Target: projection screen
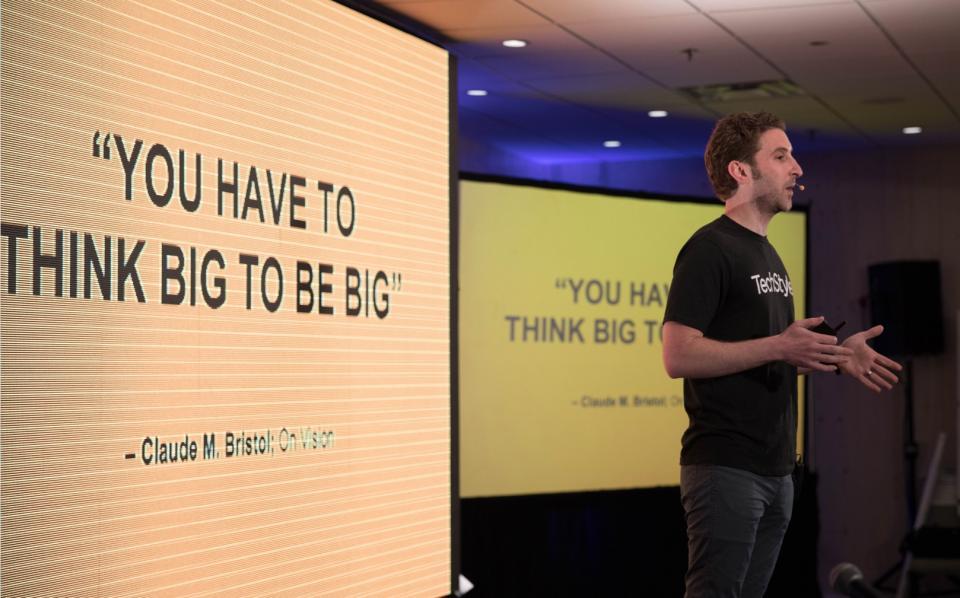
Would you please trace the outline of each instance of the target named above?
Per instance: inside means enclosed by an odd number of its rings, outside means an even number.
[[[451,581],[450,70],[446,51],[339,4],[326,1],[4,1],[2,5],[2,511],[2,594],[7,595],[205,595],[215,592],[237,595],[447,595]]]
[[[680,438],[688,423],[682,402],[682,380],[669,380],[662,366],[660,328],[677,251],[695,230],[722,214],[722,204],[612,195],[601,191],[538,187],[530,182],[460,180],[460,486],[463,497],[571,492],[678,485]],[[793,285],[796,314],[805,314],[806,246],[806,213],[794,212],[777,215],[767,233],[784,261]]]

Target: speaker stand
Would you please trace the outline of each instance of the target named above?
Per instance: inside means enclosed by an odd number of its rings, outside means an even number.
[[[917,515],[916,492],[916,465],[918,457],[918,446],[915,439],[914,408],[913,389],[912,359],[906,358],[904,366],[904,376],[905,380],[904,387],[905,392],[904,411],[904,455],[906,466],[905,482],[906,486],[905,491],[908,519],[908,528],[914,524]]]
[[[915,436],[913,389],[912,380],[912,361],[909,357],[904,360],[903,378],[904,382],[904,440],[903,451],[905,463],[905,496],[907,508],[907,529],[900,546],[900,560],[885,571],[873,584],[881,590],[894,591],[898,588],[886,587],[882,585],[899,572],[906,574],[904,567],[910,544],[913,538],[913,528],[917,512],[916,501],[916,464],[918,457],[918,447]]]

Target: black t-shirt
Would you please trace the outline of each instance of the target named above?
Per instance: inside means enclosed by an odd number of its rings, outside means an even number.
[[[664,320],[676,322],[700,330],[709,339],[727,342],[749,340],[779,334],[794,321],[793,290],[782,261],[769,241],[724,215],[696,232],[680,251],[674,269]],[[720,377],[684,380],[684,404],[691,423],[682,438],[681,465],[708,464],[728,466],[750,471],[760,475],[779,476],[791,473],[795,462],[797,407],[797,369],[779,360],[754,369]]]

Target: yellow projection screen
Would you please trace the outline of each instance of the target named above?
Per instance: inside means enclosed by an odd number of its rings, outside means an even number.
[[[597,192],[460,179],[460,352],[460,485],[462,497],[476,497],[679,485],[680,438],[688,423],[682,402],[682,381],[668,379],[662,364],[660,330],[675,258],[682,245],[695,230],[722,214],[722,204],[616,196]],[[793,283],[796,314],[804,314],[806,214],[795,212],[780,215],[772,221],[768,236],[779,251]]]
[[[446,51],[340,4],[326,1],[3,1],[2,6],[2,500],[2,595],[389,595],[446,596],[451,588],[450,59]]]

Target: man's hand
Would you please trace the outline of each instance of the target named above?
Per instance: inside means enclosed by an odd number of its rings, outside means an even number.
[[[837,345],[837,338],[834,336],[816,333],[809,329],[817,326],[824,320],[822,316],[796,321],[785,330],[777,336],[778,343],[782,359],[787,362],[803,370],[812,371],[835,371],[854,354],[853,349]]]
[[[860,381],[864,386],[878,393],[883,389],[889,390],[898,382],[898,378],[891,370],[902,371],[902,365],[878,353],[866,344],[867,340],[879,336],[883,331],[883,326],[879,325],[850,336],[842,343],[842,347],[850,349],[853,355],[850,359],[839,365],[840,371]]]

